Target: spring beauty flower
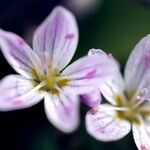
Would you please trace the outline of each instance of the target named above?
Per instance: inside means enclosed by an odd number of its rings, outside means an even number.
[[[124,81],[119,71],[119,66],[118,69],[118,73],[114,74],[114,78],[108,81],[104,85],[100,87],[101,92],[106,99],[110,103],[105,103],[98,105],[100,106],[95,107],[88,112],[86,116],[86,126],[88,133],[98,140],[103,141],[113,141],[118,140],[122,138],[127,135],[132,128],[134,140],[139,150],[150,150],[150,102],[145,100],[150,94],[147,93],[149,89],[150,85],[150,34],[141,40],[135,47],[131,54],[130,54],[129,58],[125,67]],[[107,55],[103,53],[100,50],[99,52],[102,55]],[[95,53],[98,53],[99,50],[95,50]]]
[[[0,46],[5,57],[14,70],[21,75],[11,75],[7,76],[1,81],[0,86],[0,91],[1,95],[0,102],[0,111],[6,111],[29,107],[34,105],[44,98],[44,104],[47,117],[51,123],[55,125],[59,129],[64,132],[71,132],[77,128],[79,121],[79,101],[77,95],[85,93],[93,89],[96,84],[95,83],[99,84],[103,83],[106,79],[110,77],[116,69],[116,64],[112,62],[106,57],[94,56],[88,57],[84,57],[76,61],[67,67],[66,67],[72,58],[75,52],[77,46],[78,40],[78,30],[75,18],[69,11],[64,8],[60,7],[56,7],[52,12],[50,16],[44,21],[36,31],[33,38],[33,50],[25,43],[23,39],[13,33],[7,32],[0,29]]]

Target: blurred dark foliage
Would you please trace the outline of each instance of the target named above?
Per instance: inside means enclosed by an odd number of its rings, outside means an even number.
[[[148,7],[150,7],[150,0],[133,0],[138,3],[139,3]]]
[[[41,131],[44,128],[48,126],[52,126],[50,124],[45,117],[45,113],[44,111],[43,104],[41,101],[41,103],[35,106],[36,107],[18,111],[4,112],[0,112],[0,150],[29,150],[33,149],[33,141],[36,137],[36,133]],[[60,1],[50,0],[1,0],[0,3],[0,28],[16,33],[22,36],[29,25],[38,25],[51,11],[54,7],[55,5],[60,4],[61,4]],[[0,78],[3,78],[5,75],[15,73],[11,67],[8,64],[1,53],[0,54],[0,67],[1,69]],[[47,132],[51,135],[53,131],[49,131]],[[57,133],[59,131],[56,131],[56,135]],[[42,147],[41,150],[43,150]]]
[[[13,31],[13,32],[22,34],[26,27],[27,26],[30,24],[39,24],[51,11],[51,10],[55,5],[60,4],[61,4],[60,0],[21,0],[1,0],[0,11],[0,27],[4,29]]]

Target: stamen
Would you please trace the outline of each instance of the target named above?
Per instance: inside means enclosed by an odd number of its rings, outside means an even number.
[[[54,88],[58,90],[59,92],[63,92],[61,88],[60,88],[56,85],[54,85]]]
[[[122,107],[110,106],[112,107],[108,106],[104,106],[103,108],[106,108],[108,111],[108,107],[110,111],[110,109],[113,110],[117,111],[128,112],[129,110],[129,108],[127,107]]]
[[[35,71],[34,69],[33,72],[34,73],[32,73],[35,80],[35,85],[34,83],[33,87],[40,83],[42,81],[44,81],[44,85],[41,86],[43,87],[38,88],[42,91],[45,91],[51,93],[53,95],[59,95],[59,91],[61,91],[57,89],[59,88],[55,88],[55,85],[61,89],[62,87],[67,86],[69,81],[71,80],[69,79],[68,78],[68,77],[61,75],[61,72],[55,68],[56,69],[51,68],[50,63],[49,61],[46,65],[45,63],[44,70],[44,77],[43,75],[40,79],[38,76],[36,72]]]
[[[65,94],[63,90],[64,89],[59,88],[56,84],[55,87],[61,94],[61,97],[65,97],[66,100],[64,101],[63,102],[61,98],[59,99],[63,105],[63,106],[65,109],[66,113],[69,113],[70,111],[70,100],[69,99]]]
[[[66,76],[58,76],[60,77],[56,77],[56,82],[69,78]]]
[[[122,112],[126,111],[129,111],[129,108],[127,107],[110,107],[114,110],[119,111],[124,111]]]
[[[47,82],[43,81],[35,87],[33,89],[21,96],[20,97],[21,99],[25,99],[26,98],[32,94],[37,91],[45,85],[46,83]]]

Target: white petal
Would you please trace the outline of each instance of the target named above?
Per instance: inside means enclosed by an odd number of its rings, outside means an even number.
[[[140,41],[135,47],[131,53],[127,62],[125,69],[125,78],[126,88],[128,92],[133,91],[142,90],[140,89],[145,88],[150,85],[149,79],[150,73],[150,35],[149,35],[140,40]]]
[[[75,94],[68,93],[70,94],[65,94],[65,96],[62,92],[59,96],[47,94],[45,98],[45,108],[46,114],[50,122],[56,127],[63,132],[69,133],[74,131],[77,127],[79,123],[79,102],[77,96],[73,95]]]
[[[4,31],[0,29],[0,46],[3,53],[5,57],[9,63],[14,69],[16,71],[26,77],[31,78],[32,78],[32,74],[33,70],[39,71],[37,72],[39,73],[43,73],[41,72],[42,70],[41,63],[39,58],[25,42],[22,38],[12,33]]]
[[[118,68],[118,72],[114,75],[112,79],[108,80],[105,84],[101,85],[100,90],[103,95],[106,99],[107,100],[114,105],[118,104],[117,103],[117,102],[116,98],[119,97],[124,101],[125,100],[124,96],[123,92],[124,94],[124,83],[121,73],[120,73]]]
[[[78,30],[77,26],[76,21],[72,13],[62,7],[56,7],[48,17],[41,25],[37,30],[35,33],[33,43],[33,48],[39,55],[45,64],[50,65],[56,65],[56,68],[57,66],[59,70],[61,70],[69,63],[73,56],[75,52],[77,46],[78,40]]]
[[[29,107],[34,105],[40,101],[43,97],[43,95],[35,91],[33,91],[33,86],[31,80],[29,80],[18,75],[10,75],[1,80],[0,85],[0,91],[1,95],[0,102],[0,111],[6,111],[19,109]],[[34,92],[31,92],[32,91]]]
[[[123,98],[125,96],[123,95],[124,89],[124,84],[122,76],[119,70],[119,65],[116,61],[116,63],[118,66],[116,73],[116,74],[113,75],[113,77],[106,81],[107,82],[99,86],[99,88],[105,98],[111,103],[115,105],[116,103],[116,97],[120,96],[121,97]],[[103,51],[104,50],[98,49],[90,49],[88,53],[89,56],[94,55],[104,56],[109,58],[115,61],[115,60],[112,56],[111,54],[108,54]]]
[[[94,89],[92,88],[96,88],[103,84],[105,82],[112,77],[113,77],[117,69],[117,64],[113,61],[107,57],[105,56],[95,55],[91,55],[93,56],[87,56],[80,59],[76,61],[65,69],[62,73],[63,75],[68,76],[69,80],[70,78],[69,86],[73,88],[78,88],[78,91],[76,90],[77,93],[84,94],[92,90]],[[84,88],[85,88],[84,93],[81,93],[83,89]],[[82,90],[79,89],[81,88]]]
[[[130,126],[129,122],[117,119],[116,116],[115,112],[112,110],[110,105],[107,105],[103,104],[98,107],[96,107],[90,110],[86,115],[86,128],[88,133],[92,136],[98,140],[103,141],[113,141],[118,140],[122,138],[128,134],[130,130],[131,126]]]
[[[114,61],[118,66],[118,68],[120,68],[119,63],[116,61],[111,53],[108,54],[103,51],[104,50],[98,49],[93,48],[89,50],[88,55],[88,56],[95,55],[104,56],[110,58],[108,59],[112,59],[112,61]]]
[[[140,126],[133,125],[133,136],[136,144],[139,150],[150,150],[150,133],[146,130],[146,126],[144,124],[142,125],[138,125]]]

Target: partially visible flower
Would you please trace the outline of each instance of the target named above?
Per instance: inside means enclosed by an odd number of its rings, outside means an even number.
[[[149,100],[145,100],[150,96],[150,94],[148,94],[150,85],[150,35],[148,35],[139,42],[134,49],[130,55],[125,68],[125,74],[124,81],[119,71],[119,67],[116,74],[114,74],[114,78],[109,80],[104,85],[99,88],[104,97],[108,100],[109,104],[108,103],[102,104],[92,109],[87,113],[86,118],[86,126],[88,133],[97,139],[101,141],[113,141],[118,140],[122,138],[127,135],[132,128],[133,132],[133,136],[136,144],[139,150],[150,150],[150,104]]]
[[[1,80],[0,87],[0,91],[1,95],[0,102],[0,111],[6,111],[29,107],[37,103],[44,98],[45,109],[48,119],[59,129],[64,132],[70,132],[76,129],[78,125],[79,121],[79,101],[77,95],[86,93],[94,89],[97,84],[101,84],[107,79],[111,77],[113,73],[116,69],[116,64],[106,57],[98,56],[84,57],[78,60],[72,64],[70,66],[66,67],[72,58],[75,52],[77,46],[78,40],[78,30],[75,18],[69,11],[61,7],[56,7],[52,12],[52,13],[42,24],[36,31],[34,35],[33,42],[33,50],[18,36],[12,33],[0,30],[0,46],[5,57],[9,63],[19,75],[10,75]]]

